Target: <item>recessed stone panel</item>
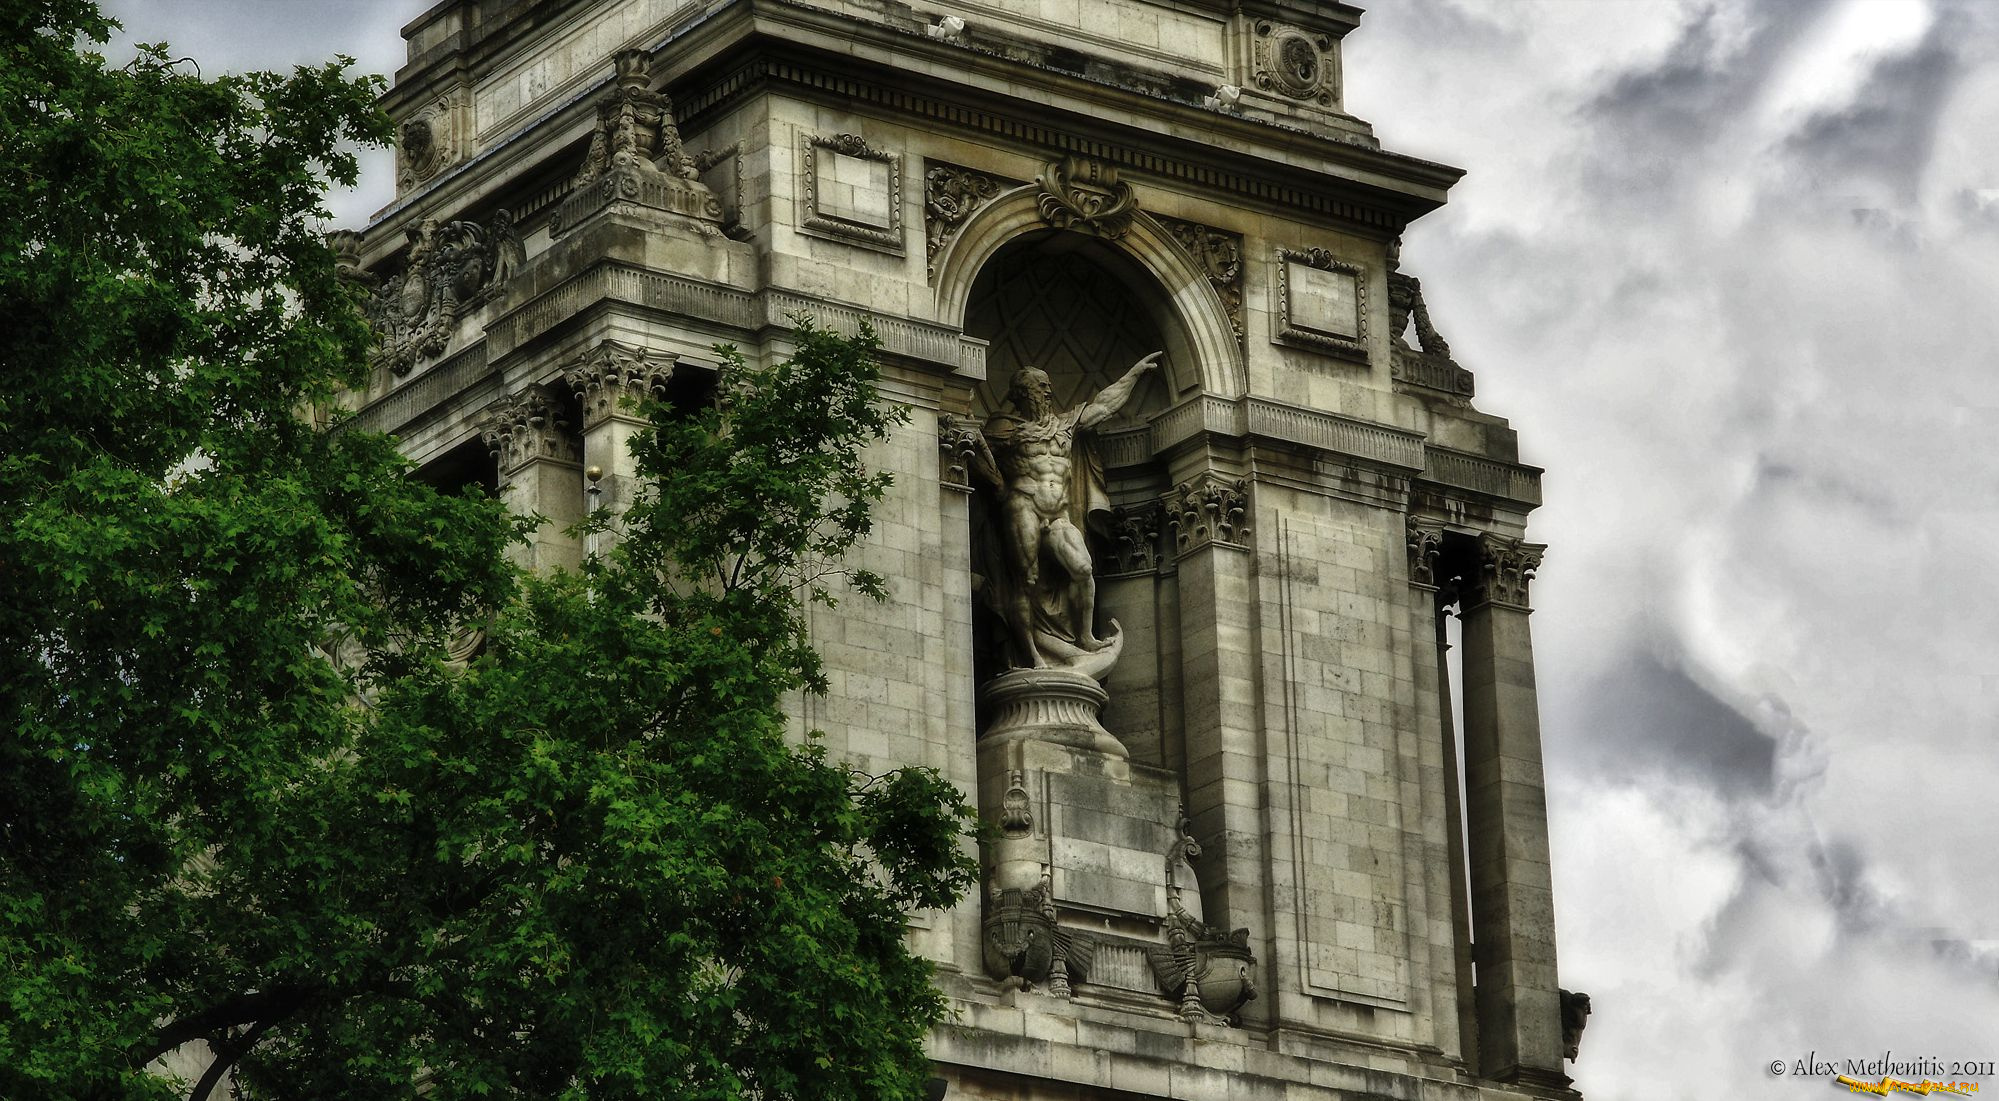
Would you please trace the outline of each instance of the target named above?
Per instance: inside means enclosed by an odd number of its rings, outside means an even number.
[[[1277,249],[1278,325],[1274,341],[1350,359],[1367,360],[1367,288],[1365,272],[1359,265],[1339,259],[1324,247],[1299,250]]]
[[[807,135],[801,144],[801,231],[899,255],[903,252],[900,156],[874,147],[856,134]]]

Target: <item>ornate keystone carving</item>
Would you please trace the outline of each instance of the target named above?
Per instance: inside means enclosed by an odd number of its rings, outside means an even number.
[[[1155,501],[1134,506],[1121,506],[1113,510],[1111,531],[1115,544],[1111,551],[1115,573],[1122,574],[1151,572],[1157,569],[1160,561],[1160,540],[1163,512],[1160,502]]]
[[[1338,76],[1334,53],[1336,42],[1332,36],[1269,20],[1258,20],[1255,25],[1253,78],[1258,88],[1290,99],[1315,103],[1327,107],[1336,107],[1338,96]]]
[[[1113,239],[1120,237],[1129,230],[1139,207],[1132,186],[1120,180],[1115,166],[1093,158],[1084,158],[1071,154],[1049,164],[1036,180],[1041,189],[1038,208],[1043,220],[1058,229],[1071,229]]]
[[[662,395],[673,373],[677,354],[661,353],[606,340],[580,357],[564,371],[564,379],[581,400],[586,431],[617,415],[639,420],[637,406],[646,399]]]
[[[1210,473],[1204,477],[1180,485],[1162,501],[1168,523],[1173,529],[1178,550],[1183,553],[1212,541],[1243,546],[1248,544],[1252,532],[1247,520],[1248,493],[1246,480],[1228,481]]]
[[[1529,607],[1529,586],[1542,560],[1545,546],[1493,534],[1479,536],[1479,549],[1481,564],[1480,578],[1474,596],[1477,601],[1511,606],[1524,609]]]
[[[1227,312],[1238,341],[1244,337],[1242,237],[1200,224],[1161,217],[1157,219],[1189,254],[1217,292]]]
[[[934,278],[936,257],[972,213],[996,196],[1006,186],[998,178],[947,163],[931,162],[925,173],[925,216],[927,273]]]
[[[668,95],[651,89],[650,53],[640,49],[621,52],[615,57],[616,77],[613,87],[599,102],[598,120],[584,162],[573,181],[571,192],[551,216],[550,233],[561,233],[614,202],[627,202],[684,217],[697,232],[719,236],[723,212],[719,198],[699,180],[696,165],[682,144]]]
[[[548,460],[574,464],[581,461],[577,440],[563,415],[563,401],[547,388],[537,384],[499,402],[480,424],[481,436],[498,460],[502,473],[510,473],[534,460]]]
[[[1400,271],[1400,238],[1389,247],[1387,283],[1390,315],[1391,376],[1396,381],[1448,396],[1458,401],[1468,400],[1474,393],[1474,377],[1453,359],[1449,345],[1435,329],[1423,298],[1420,280]],[[1412,322],[1421,348],[1412,347],[1404,335]]]
[[[376,292],[365,310],[376,332],[375,363],[389,367],[396,375],[407,375],[419,362],[443,353],[463,313],[496,297],[524,263],[525,252],[509,211],[498,210],[488,228],[469,221],[440,222],[430,218],[407,230],[410,244],[405,270],[385,282]]]
[[[1420,519],[1412,516],[1407,518],[1407,547],[1409,559],[1409,574],[1411,583],[1434,586],[1438,584],[1437,565],[1442,549],[1443,528],[1440,523]]]

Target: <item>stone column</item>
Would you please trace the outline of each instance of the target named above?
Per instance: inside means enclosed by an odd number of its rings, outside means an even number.
[[[1165,498],[1165,516],[1177,557],[1187,802],[1194,833],[1204,839],[1206,858],[1199,867],[1210,923],[1231,929],[1248,928],[1268,960],[1271,926],[1267,911],[1268,853],[1264,808],[1265,768],[1261,716],[1257,700],[1260,654],[1255,627],[1255,598],[1247,484],[1209,472],[1182,484]],[[1273,1016],[1275,998],[1267,997],[1251,1003],[1241,1015],[1252,1022]]]
[[[510,510],[519,515],[540,515],[546,518],[525,546],[513,549],[516,562],[529,569],[539,571],[558,566],[573,568],[581,563],[581,542],[567,532],[584,514],[581,462],[573,427],[565,422],[563,398],[540,385],[533,385],[498,403],[481,424],[481,435],[497,459],[500,481],[500,496]]]
[[[1471,947],[1472,939],[1465,852],[1460,759],[1456,736],[1446,626],[1446,608],[1457,600],[1452,571],[1443,566],[1443,524],[1411,518],[1406,528],[1411,596],[1411,634],[1420,736],[1431,739],[1439,761],[1445,837],[1441,846],[1443,861],[1432,859],[1431,884],[1442,878],[1450,905],[1451,942],[1448,957],[1437,960],[1440,973],[1448,969],[1450,982],[1441,985],[1436,1024],[1439,1047],[1464,1059],[1471,1070],[1477,1070],[1477,1030]],[[1433,785],[1426,775],[1424,786],[1426,801]],[[1442,1004],[1446,990],[1449,1004]]]
[[[1481,1076],[1548,1086],[1564,1086],[1547,823],[1527,592],[1544,547],[1486,533],[1479,540],[1477,577],[1470,580],[1463,616],[1463,646],[1466,803]]]
[[[581,356],[565,373],[565,379],[581,403],[585,507],[588,511],[607,510],[613,523],[631,506],[639,483],[629,441],[649,424],[640,407],[647,398],[662,395],[678,357],[607,341]],[[608,551],[611,542],[599,535],[585,549],[592,554]]]

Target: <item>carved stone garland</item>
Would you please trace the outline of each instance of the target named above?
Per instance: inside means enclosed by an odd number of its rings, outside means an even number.
[[[1244,338],[1242,236],[1196,223],[1161,217],[1157,219],[1193,259],[1220,297],[1238,341]]]
[[[1037,207],[1043,220],[1057,229],[1070,229],[1112,239],[1122,237],[1129,229],[1138,211],[1138,202],[1131,185],[1120,180],[1115,166],[1097,159],[1081,157],[1071,154],[1049,164],[1036,180],[1041,190]]]
[[[499,295],[525,262],[525,252],[509,211],[501,208],[486,227],[472,222],[427,219],[407,230],[410,245],[404,270],[382,284],[365,309],[376,333],[375,362],[400,375],[408,374],[418,363],[443,353],[463,313]],[[353,273],[351,262],[341,270]]]

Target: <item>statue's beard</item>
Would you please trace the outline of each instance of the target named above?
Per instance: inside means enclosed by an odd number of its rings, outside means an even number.
[[[1022,394],[1019,404],[1029,420],[1038,420],[1043,418],[1050,412],[1050,404],[1046,399],[1034,394]]]

